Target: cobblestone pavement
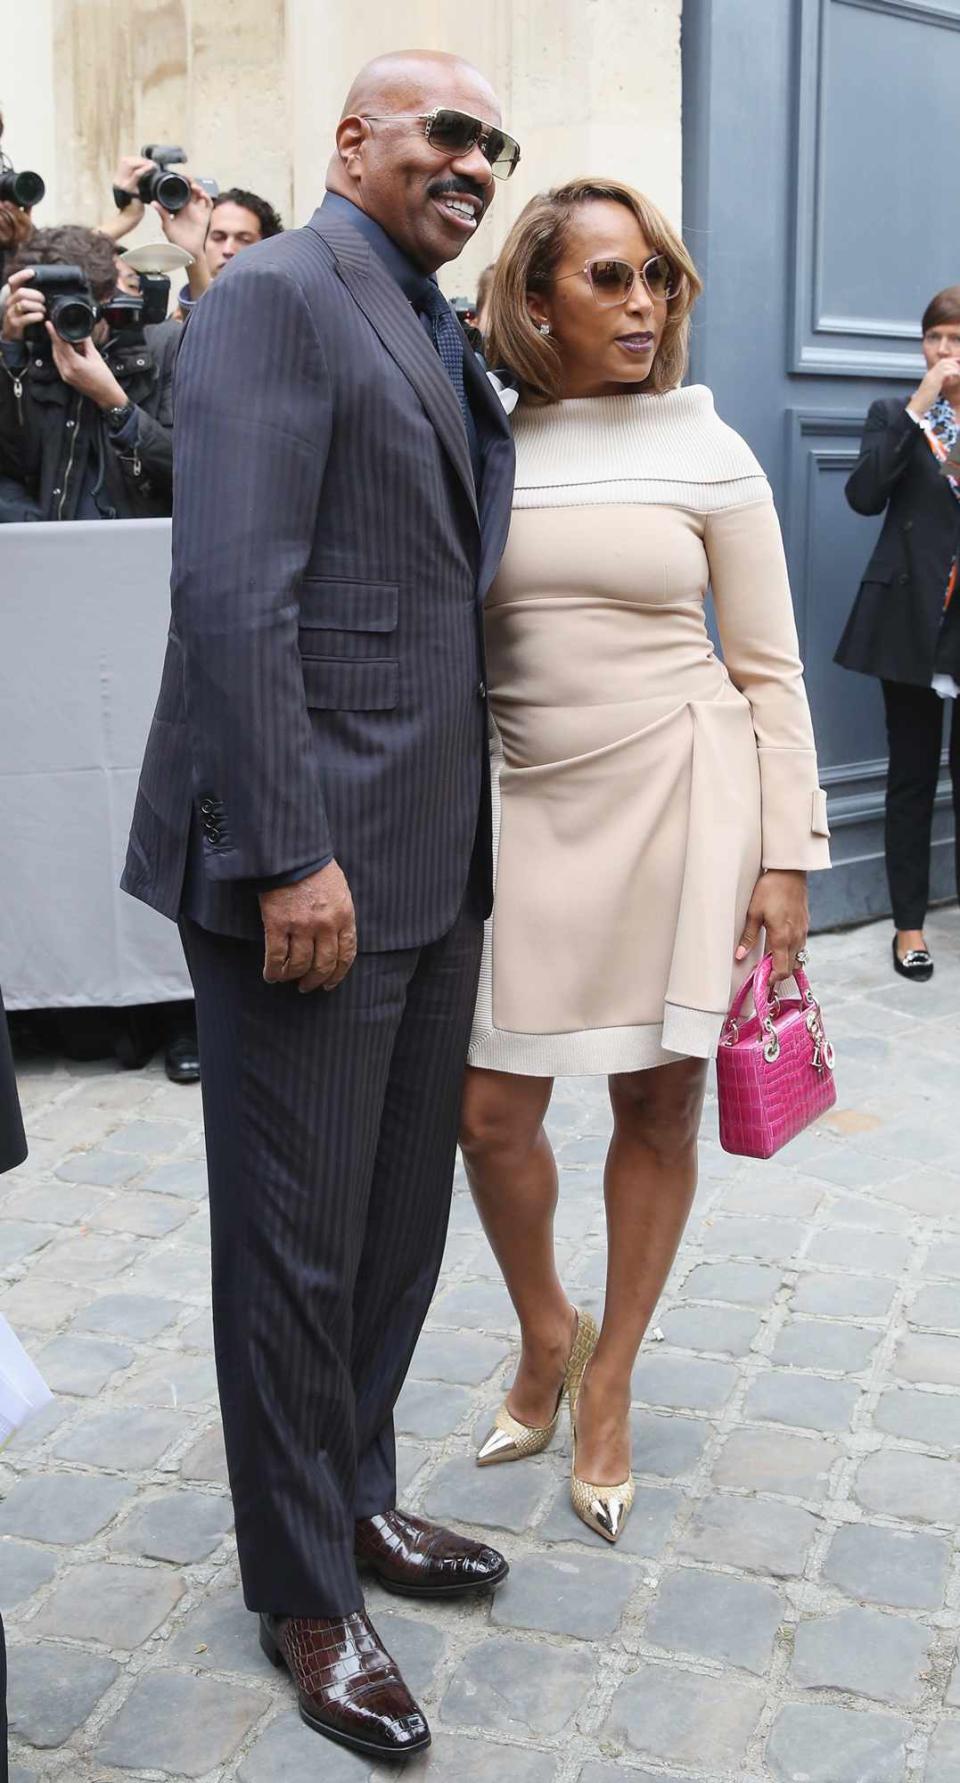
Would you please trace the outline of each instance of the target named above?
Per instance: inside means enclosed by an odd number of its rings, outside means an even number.
[[[960,916],[951,908],[930,923],[937,975],[925,988],[892,977],[887,924],[814,941],[811,968],[839,1054],[839,1109],[769,1165],[726,1158],[716,1145],[716,1106],[707,1109],[698,1206],[635,1381],[636,1511],[615,1553],[588,1534],[567,1506],[567,1425],[551,1452],[523,1464],[478,1473],[471,1450],[510,1378],[514,1341],[512,1312],[460,1181],[444,1275],[399,1408],[404,1502],[500,1542],[513,1568],[496,1600],[425,1608],[370,1590],[369,1609],[433,1721],[435,1745],[407,1774],[448,1783],[652,1783],[652,1779],[772,1779],[782,1783],[955,1783],[960,1774],[960,1572],[955,1537],[960,1490],[960,1024]],[[254,1783],[363,1783],[370,1769],[300,1725],[287,1681],[264,1663],[239,1595],[217,1416],[207,1288],[208,1252],[199,1092],[171,1087],[160,1074],[46,1063],[23,1072],[31,1161],[0,1184],[0,1303],[57,1389],[56,1406],[0,1462],[0,1599],[8,1614],[14,1779],[91,1783],[163,1777]],[[600,1173],[609,1123],[603,1084],[590,1081],[559,1085],[550,1119],[563,1171],[559,1234],[566,1277],[577,1300],[596,1309],[605,1271]]]

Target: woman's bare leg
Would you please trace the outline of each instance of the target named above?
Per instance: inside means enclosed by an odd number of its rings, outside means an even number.
[[[654,1069],[610,1077],[610,1094],[615,1124],[605,1168],[608,1255],[605,1309],[599,1342],[585,1373],[577,1408],[577,1475],[596,1485],[617,1485],[625,1479],[630,1469],[629,1420],[632,1369],[642,1340],[669,1274],[691,1207],[697,1181],[697,1140],[706,1080],[706,1061],[687,1059]]]
[[[468,1179],[482,1223],[499,1264],[521,1326],[522,1352],[516,1377],[508,1395],[508,1408],[517,1421],[532,1427],[545,1426],[553,1417],[575,1331],[575,1315],[557,1274],[552,1232],[559,1186],[555,1161],[543,1124],[552,1091],[552,1080],[470,1068],[465,1079],[460,1142]]]

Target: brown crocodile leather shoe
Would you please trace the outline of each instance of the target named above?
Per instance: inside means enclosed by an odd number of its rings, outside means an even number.
[[[315,1731],[366,1756],[378,1758],[405,1758],[431,1745],[431,1734],[424,1715],[408,1690],[392,1658],[383,1647],[367,1616],[360,1611],[341,1619],[285,1618],[260,1613],[260,1646],[275,1666],[286,1666],[298,1687],[299,1709],[303,1721]]]
[[[372,1571],[385,1589],[401,1594],[429,1598],[452,1596],[499,1585],[509,1573],[509,1565],[500,1552],[405,1512],[396,1510],[358,1521],[355,1527],[355,1555],[358,1567]]]

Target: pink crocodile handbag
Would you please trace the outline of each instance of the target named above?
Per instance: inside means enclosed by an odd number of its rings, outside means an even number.
[[[800,998],[780,999],[770,986],[773,961],[768,953],[741,987],[726,1018],[717,1057],[720,1144],[727,1153],[768,1159],[835,1104],[834,1049],[825,1036],[821,1011],[801,965],[794,975]],[[741,1012],[752,988],[755,1014],[746,1019]]]

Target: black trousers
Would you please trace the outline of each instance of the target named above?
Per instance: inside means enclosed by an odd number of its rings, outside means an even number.
[[[931,689],[883,680],[883,686],[889,755],[886,801],[885,848],[889,888],[895,926],[899,930],[922,929],[928,906],[932,819],[943,744],[945,702]],[[956,873],[960,892],[960,701],[953,699],[949,751],[956,833]]]
[[[472,893],[453,930],[421,949],[359,956],[345,981],[331,993],[263,983],[261,946],[212,934],[184,918],[180,927],[196,995],[210,1197],[215,1344],[221,1404],[245,1600],[251,1609],[303,1616],[341,1616],[361,1608],[363,1600],[353,1556],[355,1519],[394,1508],[396,1485],[392,1413],[438,1278],[448,1221],[463,1074],[479,969],[483,924]]]

